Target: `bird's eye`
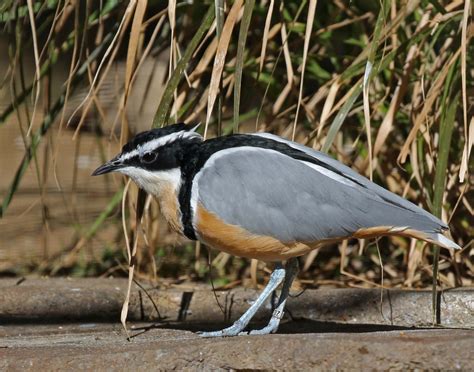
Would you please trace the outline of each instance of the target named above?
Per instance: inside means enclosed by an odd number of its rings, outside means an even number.
[[[141,160],[144,163],[151,163],[155,161],[157,157],[157,153],[151,152],[147,152],[142,155]]]

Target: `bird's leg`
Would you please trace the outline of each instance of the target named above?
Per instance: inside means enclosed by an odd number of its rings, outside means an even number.
[[[272,292],[271,299],[271,307],[272,313],[275,310],[278,305],[278,300],[279,300],[277,292],[277,290],[276,290]]]
[[[212,337],[235,336],[242,332],[259,309],[276,288],[281,284],[285,277],[285,273],[286,269],[280,264],[278,264],[272,273],[269,281],[267,285],[256,300],[250,307],[232,326],[218,331],[210,332],[203,332],[199,334],[203,337]]]
[[[279,300],[277,308],[273,311],[272,316],[267,326],[259,330],[252,330],[247,334],[254,335],[260,335],[264,334],[275,333],[278,329],[280,322],[284,315],[284,310],[285,306],[293,280],[294,280],[299,270],[297,258],[291,258],[285,266],[286,272],[285,278]]]

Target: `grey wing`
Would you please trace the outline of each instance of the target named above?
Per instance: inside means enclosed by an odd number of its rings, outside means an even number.
[[[437,221],[420,214],[416,205],[414,210],[405,208],[401,205],[391,203],[369,189],[349,180],[341,179],[307,163],[272,150],[248,147],[242,147],[229,150],[223,150],[213,155],[202,169],[197,181],[198,200],[206,209],[215,214],[226,223],[240,226],[257,235],[271,236],[285,242],[308,242],[349,236],[360,229],[381,226],[403,227],[431,233],[440,231],[441,227]]]
[[[359,174],[352,169],[326,154],[295,142],[287,140],[281,137],[268,133],[252,133],[252,135],[269,139],[275,141],[284,143],[309,155],[333,167],[345,175],[349,178],[354,180],[363,185],[367,189],[375,193],[379,197],[391,204],[399,205],[401,207],[423,215],[434,223],[440,225],[443,230],[448,229],[448,226],[442,221],[428,212],[417,206],[405,199],[395,194],[372,182],[368,179]]]

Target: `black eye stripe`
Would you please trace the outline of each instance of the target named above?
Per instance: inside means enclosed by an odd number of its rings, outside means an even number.
[[[140,161],[144,163],[150,163],[154,162],[157,158],[158,154],[155,152],[146,152],[140,157]]]

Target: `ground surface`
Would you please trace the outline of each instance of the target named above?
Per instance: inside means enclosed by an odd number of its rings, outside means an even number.
[[[240,289],[216,293],[225,314],[217,307],[213,292],[208,289],[183,285],[144,292],[135,288],[131,299],[129,323],[133,337],[128,342],[125,333],[118,321],[125,283],[119,280],[25,280],[0,280],[0,371],[31,370],[39,371],[70,370],[96,370],[219,369],[358,369],[411,369],[472,370],[474,363],[474,290],[447,291],[440,297],[441,319],[444,328],[433,328],[429,326],[431,319],[431,297],[429,292],[391,290],[385,292],[381,303],[379,290],[336,289],[309,291],[289,300],[288,307],[291,314],[281,326],[278,334],[263,336],[245,336],[221,339],[203,339],[194,332],[221,328],[238,317],[255,298],[257,291]],[[258,322],[254,327],[262,326],[270,311],[267,305],[256,317]]]
[[[451,370],[456,369],[470,370],[474,365],[474,330],[389,330],[369,332],[370,328],[357,330],[325,325],[319,333],[314,328],[308,333],[298,333],[305,330],[303,323],[295,328],[286,326],[282,331],[291,333],[266,336],[249,336],[220,339],[203,339],[190,331],[152,328],[137,335],[129,343],[125,338],[120,325],[85,323],[70,325],[30,325],[2,327],[3,336],[0,340],[0,370],[58,370],[73,369],[100,370],[191,369],[306,369],[310,368],[333,369],[405,369],[422,368]]]

